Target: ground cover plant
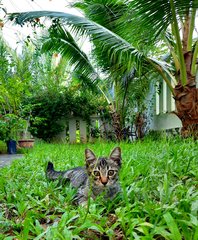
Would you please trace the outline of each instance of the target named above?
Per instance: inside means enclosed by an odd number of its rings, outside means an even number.
[[[28,152],[23,159],[14,161],[11,166],[0,169],[0,239],[88,239],[187,239],[198,239],[198,222],[197,218],[198,204],[198,183],[197,179],[198,175],[198,151],[197,142],[191,140],[171,139],[154,141],[147,138],[144,142],[124,143],[103,143],[75,145],[37,143],[32,151]],[[48,161],[52,161],[57,169],[61,170],[84,164],[84,150],[87,146],[98,155],[108,155],[113,147],[120,145],[123,159],[122,169],[120,175],[120,179],[123,190],[122,194],[115,200],[104,202],[101,197],[95,201],[90,200],[90,204],[87,208],[72,205],[72,198],[76,191],[69,187],[62,186],[57,182],[50,182],[46,180],[45,169]]]

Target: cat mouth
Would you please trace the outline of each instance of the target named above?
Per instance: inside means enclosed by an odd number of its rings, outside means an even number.
[[[108,183],[104,184],[103,185],[103,182],[101,186],[104,188],[107,188],[108,187]]]
[[[97,184],[97,186],[103,189],[103,188],[107,188],[108,187],[108,183],[104,184],[100,182],[100,183]]]

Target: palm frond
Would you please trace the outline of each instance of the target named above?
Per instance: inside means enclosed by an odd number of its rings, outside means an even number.
[[[49,35],[46,36],[42,38],[42,51],[46,52],[52,50],[50,51],[55,51],[61,54],[61,56],[67,59],[68,64],[75,69],[76,72],[81,71],[81,74],[88,77],[93,76],[93,72],[95,75],[95,71],[90,62],[86,54],[82,51],[81,50],[75,40],[72,36],[64,27],[59,24],[52,26],[49,30]],[[92,83],[93,82],[97,79],[92,79]]]
[[[41,17],[48,17],[54,19],[62,19],[62,23],[68,25],[72,31],[81,36],[85,34],[89,36],[91,40],[97,40],[101,42],[102,46],[102,51],[105,51],[108,55],[110,60],[116,65],[120,68],[120,64],[125,63],[125,71],[131,71],[134,67],[134,63],[137,70],[141,67],[142,63],[148,63],[156,69],[156,65],[157,66],[165,71],[168,66],[162,61],[157,61],[157,62],[150,58],[145,56],[128,42],[124,39],[113,32],[97,23],[94,22],[86,18],[73,15],[68,13],[47,11],[35,11],[33,12],[28,12],[13,14],[10,17],[10,19],[14,19],[16,23],[22,25],[26,22],[30,22]],[[158,72],[161,74],[161,71]],[[156,1],[162,1],[158,0]]]
[[[85,0],[77,2],[76,2],[71,6],[81,9],[84,13],[87,18],[101,25],[114,32],[116,32],[117,20],[123,16],[124,15],[125,15],[128,10],[128,7],[126,3],[122,0],[105,0],[107,1],[101,0]]]
[[[36,11],[34,12],[28,12],[17,14],[12,14],[9,19],[15,19],[16,23],[21,25],[28,21],[32,21],[41,17],[48,17],[58,19],[62,19],[63,22],[71,27],[71,30],[78,34],[82,35],[83,34],[87,34],[93,40],[100,40],[102,43],[105,49],[109,49],[107,53],[114,59],[115,55],[120,57],[118,59],[129,63],[138,62],[144,58],[143,54],[135,48],[128,42],[119,36],[115,33],[100,25],[92,21],[85,18],[70,14],[61,12],[43,11]],[[129,67],[131,68],[131,64]]]
[[[169,25],[173,23],[174,21],[173,14],[171,8],[170,1],[168,0],[129,0],[129,10],[130,8],[129,14],[131,14],[130,20],[135,24],[137,24],[141,27],[143,31],[147,29],[154,34],[156,38],[160,33],[165,32]],[[189,13],[194,9],[198,8],[198,1],[196,0],[173,0],[174,5],[175,9],[175,13],[177,17],[178,21],[185,17],[187,13]]]

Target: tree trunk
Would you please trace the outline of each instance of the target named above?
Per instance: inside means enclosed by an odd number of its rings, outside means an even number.
[[[136,115],[135,123],[136,131],[136,135],[138,140],[143,139],[144,135],[143,127],[144,123],[144,118],[142,114],[138,112]]]
[[[187,137],[192,136],[196,138],[198,138],[198,88],[196,88],[196,86],[195,77],[192,76],[188,70],[190,68],[189,61],[189,54],[187,59],[185,57],[187,69],[188,83],[184,86],[183,87],[180,81],[177,85],[176,85],[174,90],[175,94],[175,100],[177,112],[176,114],[180,119],[182,123],[182,128],[181,133],[183,137]]]
[[[110,114],[112,119],[112,123],[115,134],[116,139],[117,141],[121,141],[123,138],[122,128],[121,123],[121,118],[119,113],[117,113],[117,112],[111,104],[110,109]]]
[[[193,21],[192,16],[190,12],[186,12],[186,16],[182,25],[182,39],[183,53],[186,70],[187,81],[187,85],[181,85],[182,81],[179,70],[176,74],[176,79],[178,79],[178,84],[176,85],[174,90],[175,96],[174,95],[177,111],[177,115],[180,119],[182,123],[182,129],[181,134],[185,137],[192,136],[198,138],[198,90],[196,87],[196,81],[195,77],[196,73],[193,73],[192,68],[193,60],[193,56],[195,49],[192,48],[191,43],[189,47],[189,42],[192,36],[190,35],[192,34],[190,30],[191,26],[191,21]]]

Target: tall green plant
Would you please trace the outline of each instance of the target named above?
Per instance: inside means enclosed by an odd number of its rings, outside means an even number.
[[[17,140],[19,137],[19,133],[22,132],[25,127],[25,119],[23,113],[23,99],[26,95],[30,94],[30,82],[32,78],[31,73],[29,67],[31,59],[30,54],[24,49],[23,53],[20,56],[16,54],[16,52],[9,48],[2,38],[0,40],[0,72],[1,70],[0,79],[0,132],[0,136],[1,140],[7,141],[12,139]]]
[[[62,56],[68,60],[68,62],[74,66],[75,72],[81,72],[80,75],[85,76],[83,83],[88,86],[94,82],[96,82],[100,92],[104,95],[110,105],[110,112],[112,116],[113,123],[115,130],[118,139],[122,138],[122,130],[125,126],[125,122],[126,114],[131,102],[130,99],[131,91],[134,93],[133,96],[137,95],[136,90],[138,88],[131,88],[134,84],[139,82],[133,80],[138,74],[134,66],[129,72],[127,69],[127,65],[123,63],[117,64],[109,58],[109,56],[105,53],[108,52],[108,47],[105,51],[97,39],[93,39],[92,59],[84,54],[75,40],[65,27],[61,26],[59,20],[53,21],[53,23],[49,30],[49,35],[43,39],[43,43],[42,48],[45,52],[51,50],[60,52]],[[103,23],[110,30],[115,32],[119,30],[115,28],[118,26],[117,21],[124,15],[127,10],[127,6],[128,5],[109,1],[105,4],[102,0],[98,5],[96,0],[83,3],[76,3],[75,6],[80,7],[90,19],[97,21],[99,24]],[[145,95],[141,93],[137,100],[135,96],[132,101],[138,102],[138,106],[144,101]],[[102,79],[94,68],[95,67],[106,76]],[[144,90],[148,90],[147,86]],[[137,111],[141,111],[139,107]],[[148,81],[144,82],[148,84]]]
[[[42,52],[46,53],[51,52],[59,52],[61,56],[61,61],[63,61],[65,65],[70,65],[74,69],[71,77],[72,79],[71,84],[77,82],[90,90],[102,95],[106,99],[108,104],[111,104],[111,110],[113,122],[117,122],[117,119],[113,119],[118,115],[121,123],[119,126],[119,130],[120,131],[116,130],[117,133],[121,131],[122,127],[120,126],[124,125],[124,112],[126,108],[125,103],[127,88],[124,94],[120,91],[122,83],[120,85],[119,81],[111,81],[111,84],[108,83],[108,88],[105,80],[100,77],[100,75],[94,66],[94,62],[80,49],[79,45],[66,28],[63,27],[60,23],[60,21],[54,21],[48,31],[49,34],[41,38],[42,48]],[[103,71],[105,67],[103,63],[103,68],[99,69],[109,77],[105,77],[109,80],[114,78],[116,79],[115,72],[113,78],[112,71]],[[125,82],[129,78],[125,76],[123,77]],[[100,59],[105,59],[105,57],[101,55]],[[103,61],[106,65],[108,64],[107,60]],[[108,92],[113,90],[113,94],[109,94]],[[64,64],[58,64],[58,66]]]
[[[29,93],[29,84],[31,80],[31,73],[29,69],[30,59],[28,52],[23,52],[21,56],[18,56],[12,49],[8,47],[2,39],[0,39],[0,68],[1,72],[0,79],[0,93],[1,97],[0,100],[1,104],[0,109],[2,114],[11,113],[20,114],[21,102],[23,96]]]

